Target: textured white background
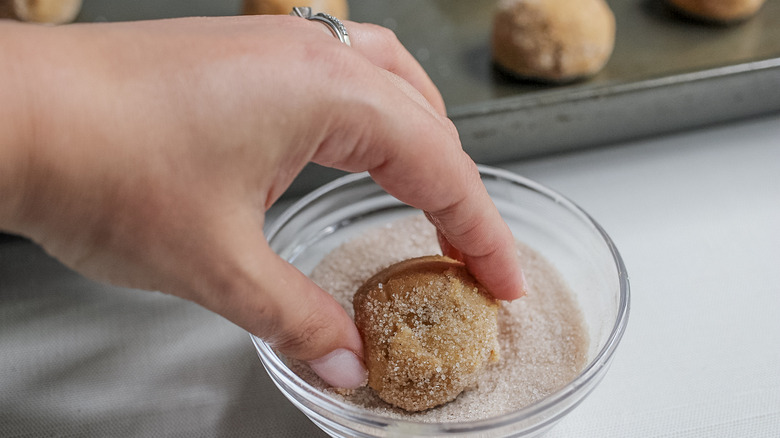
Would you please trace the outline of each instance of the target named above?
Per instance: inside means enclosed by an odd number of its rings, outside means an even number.
[[[632,308],[628,329],[609,373],[592,395],[548,434],[554,437],[780,437],[780,132],[780,115],[759,120],[518,163],[505,166],[562,192],[589,212],[613,237],[626,262],[632,285]],[[295,437],[323,435],[280,395],[263,371],[246,334],[220,318],[186,302],[159,294],[111,288],[90,282],[62,267],[28,242],[0,242],[0,436],[252,436]]]

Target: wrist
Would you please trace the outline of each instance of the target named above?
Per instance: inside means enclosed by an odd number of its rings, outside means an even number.
[[[23,233],[23,213],[30,185],[31,162],[35,147],[35,115],[32,107],[33,97],[29,68],[31,63],[26,59],[28,42],[26,41],[27,25],[4,21],[0,23],[0,90],[0,165],[0,230],[15,233]]]
[[[65,188],[61,170],[68,167],[72,152],[66,144],[72,136],[58,129],[62,119],[69,117],[72,111],[65,111],[62,100],[72,85],[64,83],[62,71],[67,69],[69,55],[63,49],[69,44],[61,41],[63,27],[53,27],[5,21],[0,23],[0,100],[0,166],[0,230],[20,234],[38,241],[61,191]]]

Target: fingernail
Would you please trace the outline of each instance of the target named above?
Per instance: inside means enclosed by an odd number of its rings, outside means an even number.
[[[514,283],[516,286],[513,290],[513,295],[506,299],[507,301],[511,302],[521,298],[527,295],[528,289],[528,284],[523,270],[519,269],[516,274],[516,277]]]
[[[362,362],[353,352],[345,349],[337,349],[318,359],[309,361],[310,368],[327,383],[333,387],[345,389],[352,389],[364,386],[367,382],[367,371]]]
[[[528,285],[524,271],[520,270],[520,275],[522,284],[520,292],[520,297],[522,297],[526,295],[528,291]]]

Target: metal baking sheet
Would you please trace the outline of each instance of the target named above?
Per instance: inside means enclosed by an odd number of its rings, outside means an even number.
[[[564,150],[598,145],[780,111],[780,1],[768,0],[758,14],[745,22],[729,26],[708,25],[685,19],[668,8],[663,0],[608,0],[616,16],[617,34],[614,53],[603,71],[586,82],[557,86],[518,82],[496,72],[492,65],[489,43],[495,0],[350,0],[351,19],[379,24],[393,29],[400,40],[420,62],[440,89],[448,106],[448,112],[458,128],[465,148],[477,162],[495,163]],[[231,15],[240,12],[241,0],[85,0],[80,21],[110,21],[197,15]],[[332,173],[310,168],[294,186],[293,192],[299,192],[332,177]]]
[[[679,16],[661,0],[613,0],[608,2],[615,13],[617,26],[615,49],[609,62],[601,73],[587,81],[563,86],[544,85],[517,81],[496,72],[492,66],[489,42],[495,1],[451,0],[352,1],[354,19],[376,22],[393,28],[402,42],[421,63],[443,93],[450,115],[458,127],[465,147],[477,161],[495,162],[566,149],[595,145],[726,121],[780,110],[780,2],[769,0],[756,16],[744,22],[729,26],[703,24]]]

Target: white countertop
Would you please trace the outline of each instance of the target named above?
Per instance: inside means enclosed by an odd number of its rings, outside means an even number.
[[[521,162],[504,166],[558,190],[589,212],[610,234],[624,258],[631,281],[632,305],[628,327],[611,369],[600,386],[547,436],[557,437],[780,437],[780,186],[780,114],[736,124]],[[26,241],[0,242],[0,436],[324,436],[277,391],[265,373],[245,332],[190,303],[163,295],[107,287],[90,282],[64,268]]]
[[[632,306],[628,327],[607,377],[588,399],[548,435],[555,437],[780,437],[780,117],[775,117],[508,166],[512,170],[543,183],[565,194],[591,214],[611,235],[624,259],[631,282]]]

